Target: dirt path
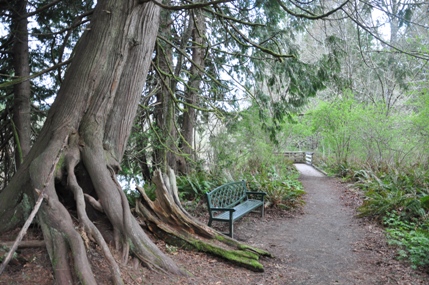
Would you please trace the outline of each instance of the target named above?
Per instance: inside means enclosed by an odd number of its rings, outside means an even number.
[[[377,225],[369,223],[355,217],[355,209],[346,204],[352,204],[353,194],[347,194],[348,189],[336,179],[327,177],[310,166],[302,164],[296,164],[297,169],[302,173],[300,178],[306,192],[306,204],[303,209],[303,214],[292,218],[270,220],[259,229],[258,233],[249,238],[247,242],[269,249],[278,257],[279,263],[270,264],[266,268],[271,276],[278,274],[278,279],[266,278],[261,284],[302,284],[315,285],[342,284],[346,285],[359,284],[365,285],[374,284],[429,284],[428,277],[419,275],[408,267],[394,259],[394,250],[388,247],[382,231]]]
[[[307,194],[304,215],[297,218],[284,221],[281,226],[277,226],[278,241],[284,248],[284,254],[289,261],[288,265],[293,277],[293,284],[353,284],[363,281],[362,271],[353,245],[364,237],[363,229],[357,224],[353,217],[353,211],[343,206],[334,185],[332,179],[328,178],[308,165],[296,165],[301,174],[301,180]]]

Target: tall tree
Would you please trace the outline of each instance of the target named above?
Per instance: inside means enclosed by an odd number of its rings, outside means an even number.
[[[55,174],[67,180],[67,190],[73,192],[77,203],[80,222],[83,229],[94,237],[105,250],[105,255],[109,255],[108,249],[94,226],[86,216],[82,188],[77,182],[76,173],[78,164],[84,166],[85,171],[90,177],[97,196],[113,226],[117,245],[121,245],[126,253],[131,246],[133,251],[146,265],[177,273],[180,271],[148,238],[131,213],[125,197],[113,176],[118,170],[135,114],[138,101],[148,70],[159,24],[159,7],[152,3],[139,4],[135,1],[104,1],[97,4],[90,27],[84,34],[74,50],[73,62],[68,69],[63,82],[40,135],[24,163],[7,188],[2,191],[0,218],[2,222],[1,231],[12,228],[29,209],[23,201],[33,200],[35,196],[34,189],[40,189],[47,198],[40,211],[39,219],[51,259],[57,261],[53,264],[57,283],[67,284],[73,280],[72,267],[68,266],[67,251],[71,250],[74,254],[72,262],[83,283],[92,284],[96,283],[85,253],[85,246],[79,232],[75,229],[71,218],[64,205],[59,202],[54,178],[50,173],[56,157],[65,143],[67,147],[62,156],[60,168],[64,172]],[[120,283],[118,267],[112,264],[113,275],[116,281]],[[23,209],[16,214],[16,205],[21,205]]]
[[[190,162],[195,161],[194,149],[194,135],[197,117],[196,110],[198,103],[198,98],[200,94],[203,73],[205,66],[204,62],[205,60],[205,53],[204,55],[205,48],[203,45],[206,34],[206,29],[204,16],[202,9],[197,9],[193,11],[190,20],[190,24],[192,28],[192,60],[189,72],[189,79],[185,96],[185,104],[186,102],[185,110],[183,114],[182,133],[182,150],[187,157],[182,168],[183,173],[190,173]]]
[[[29,78],[30,74],[27,20],[27,12],[26,10],[27,0],[19,0],[14,3],[14,7],[11,9],[12,13],[12,30],[14,35],[13,44],[13,61],[16,78],[23,78],[24,80],[14,85],[14,111],[13,120],[16,133],[16,153],[16,163],[18,167],[21,164],[23,159],[28,153],[30,149],[31,123],[30,115],[31,103],[31,88]]]
[[[0,177],[4,177],[2,183],[7,184],[24,157],[28,152],[32,143],[40,130],[41,123],[46,117],[46,111],[50,104],[46,99],[53,96],[58,89],[69,55],[68,51],[74,46],[78,37],[81,33],[80,27],[87,21],[91,11],[92,1],[78,2],[73,5],[68,5],[63,1],[56,0],[48,3],[41,1],[0,1],[2,28],[2,34],[0,40],[0,75],[2,79],[0,117],[2,121],[0,125],[0,154],[3,162],[0,167]],[[10,156],[10,152],[15,153],[14,157]]]
[[[156,47],[156,55],[155,64],[157,68],[157,78],[161,82],[155,87],[159,89],[156,93],[156,101],[154,109],[154,117],[158,142],[154,153],[154,157],[153,161],[156,168],[160,168],[165,171],[168,166],[171,166],[175,170],[175,156],[172,154],[176,144],[175,142],[176,138],[174,126],[175,113],[174,104],[175,79],[173,75],[174,64],[173,63],[173,53],[171,45],[167,43],[159,41]],[[167,10],[161,11],[163,20],[159,32],[159,36],[167,39],[171,39],[172,33],[172,22],[171,11]]]

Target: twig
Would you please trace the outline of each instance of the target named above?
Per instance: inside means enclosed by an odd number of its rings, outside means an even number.
[[[26,233],[26,232],[28,228],[32,222],[39,209],[44,198],[44,194],[40,193],[39,197],[36,203],[34,208],[31,213],[29,217],[20,231],[12,247],[9,251],[5,259],[1,265],[0,268],[0,274],[3,274],[2,273],[9,262],[11,260],[14,253],[18,247],[18,245]],[[38,191],[37,188],[36,191]]]
[[[68,138],[68,135],[67,135],[60,150],[59,151],[49,174],[42,190],[34,189],[38,193],[38,198],[32,211],[25,223],[23,227],[20,231],[13,245],[9,251],[0,267],[0,275],[2,274],[7,265],[11,259],[19,244],[23,238],[32,222],[40,207],[44,199],[49,197],[45,194],[45,190],[48,184],[51,179],[56,166],[59,160],[61,154],[64,148]]]
[[[46,245],[45,241],[41,240],[28,240],[26,241],[22,241],[18,244],[18,248],[35,248],[42,247]],[[14,242],[12,241],[0,241],[0,247],[5,247],[10,248],[13,246]]]

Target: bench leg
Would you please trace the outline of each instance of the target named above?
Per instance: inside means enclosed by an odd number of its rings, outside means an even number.
[[[208,226],[211,227],[212,223],[213,220],[211,219],[213,218],[209,218]]]
[[[264,204],[262,204],[261,207],[261,217],[264,218],[264,212],[265,214],[264,208]]]
[[[229,235],[232,239],[233,237],[233,221],[230,221],[229,224]]]

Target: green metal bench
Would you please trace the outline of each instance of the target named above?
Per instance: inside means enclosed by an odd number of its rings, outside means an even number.
[[[264,200],[265,192],[252,192],[247,189],[245,181],[240,181],[238,182],[232,182],[221,186],[214,189],[210,192],[206,194],[208,209],[210,217],[209,219],[208,226],[211,226],[213,221],[225,222],[229,223],[229,233],[226,234],[233,238],[233,222],[248,213],[260,207],[261,217],[264,217]]]

